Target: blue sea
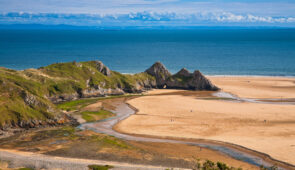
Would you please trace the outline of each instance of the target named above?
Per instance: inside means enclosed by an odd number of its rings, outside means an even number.
[[[102,30],[80,29],[66,30],[52,29],[0,30],[0,66],[20,70],[31,68],[36,68],[54,63],[76,61],[100,60],[112,69],[124,73],[131,73],[142,72],[155,62],[160,60],[173,74],[184,67],[192,71],[197,69],[208,75],[253,75],[276,76],[295,76],[295,29],[263,28],[256,29],[252,28],[234,28],[230,29],[204,28],[176,30],[171,29],[167,30]]]

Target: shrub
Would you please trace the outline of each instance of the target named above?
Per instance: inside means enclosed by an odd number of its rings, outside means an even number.
[[[228,170],[229,168],[225,163],[217,162],[217,166],[219,169],[220,170]]]
[[[114,168],[113,166],[107,165],[102,166],[104,165],[88,165],[89,170],[106,170]]]

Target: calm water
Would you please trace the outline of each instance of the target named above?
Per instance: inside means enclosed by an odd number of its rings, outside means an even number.
[[[113,31],[91,30],[0,30],[0,66],[16,69],[36,68],[58,62],[77,61],[100,60],[110,67],[111,69],[125,73],[133,73],[143,71],[156,61],[160,61],[164,63],[171,72],[175,72],[184,67],[192,71],[198,69],[206,74],[215,75],[264,75],[287,76],[295,76],[295,29],[198,29],[194,30],[131,30]]]

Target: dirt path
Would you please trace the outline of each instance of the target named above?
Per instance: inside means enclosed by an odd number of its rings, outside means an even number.
[[[84,159],[69,158],[52,156],[29,152],[23,152],[19,151],[11,150],[0,149],[0,155],[1,161],[8,161],[10,165],[9,168],[28,167],[33,167],[36,169],[52,169],[75,170],[84,170],[82,169],[88,170],[87,166],[92,164],[99,165],[111,165],[115,167],[114,170],[116,169],[125,170],[135,170],[139,169],[144,170],[151,169],[158,170],[162,170],[166,168],[167,167],[162,167],[143,165],[130,164],[126,163],[107,161],[96,160]]]

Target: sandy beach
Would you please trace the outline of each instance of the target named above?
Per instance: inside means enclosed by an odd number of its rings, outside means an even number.
[[[147,96],[140,97],[127,101],[133,106],[139,110],[136,114],[121,122],[114,128],[125,133],[160,136],[179,137],[216,140],[236,144],[268,154],[276,159],[290,163],[295,165],[295,105],[290,104],[286,105],[278,102],[268,103],[259,103],[239,102],[228,100],[217,100],[213,98],[204,98],[207,92],[193,92],[189,93],[181,90],[154,90],[149,92]],[[211,81],[224,91],[242,98],[267,99],[288,99],[293,100],[295,97],[295,78],[271,77],[209,77]]]

